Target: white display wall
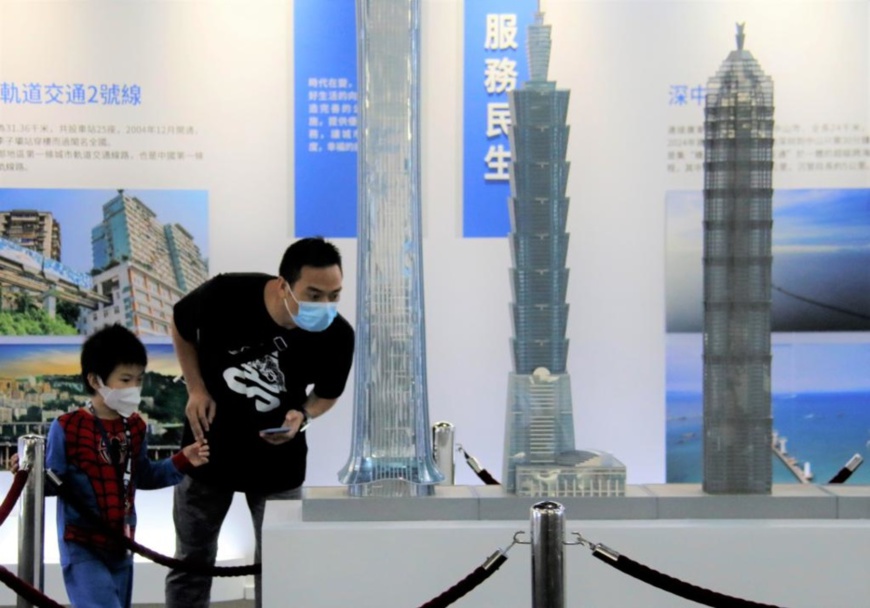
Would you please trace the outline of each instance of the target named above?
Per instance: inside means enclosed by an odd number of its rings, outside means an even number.
[[[700,188],[700,174],[667,172],[668,125],[701,123],[701,109],[668,105],[667,88],[675,83],[704,83],[734,46],[734,22],[747,22],[747,45],[776,82],[777,121],[786,124],[855,123],[866,131],[870,117],[867,32],[870,26],[867,2],[590,2],[549,0],[542,5],[555,29],[550,77],[571,90],[570,197],[569,370],[572,377],[577,445],[610,451],[626,464],[631,484],[664,480],[664,235],[664,192]],[[0,104],[0,124],[120,126],[110,146],[131,151],[129,160],[59,161],[43,157],[28,161],[26,170],[0,171],[1,188],[124,188],[208,190],[209,196],[209,260],[211,273],[249,270],[274,272],[283,249],[293,240],[292,69],[293,2],[262,0],[197,2],[17,1],[0,1],[0,81],[12,83],[137,83],[143,94],[137,106]],[[458,440],[499,476],[507,375],[511,371],[508,268],[512,265],[506,239],[463,239],[461,225],[463,6],[456,0],[424,0],[422,23],[424,260],[430,417],[455,423]],[[309,485],[332,485],[347,456],[351,426],[353,379],[335,410],[310,427]],[[868,187],[867,170],[777,173],[777,188]],[[352,321],[355,317],[355,240],[336,239],[345,256],[345,288],[340,311]],[[153,160],[141,152],[188,150],[187,160]],[[457,482],[477,483],[472,474],[460,465]],[[158,129],[170,125],[186,126],[183,135]]]
[[[627,464],[629,483],[657,483],[665,479],[665,191],[700,189],[700,173],[668,172],[668,126],[702,123],[702,108],[668,105],[669,85],[705,83],[734,45],[734,22],[747,22],[747,46],[776,82],[777,123],[803,125],[856,124],[866,136],[870,122],[870,8],[866,1],[636,2],[543,1],[546,18],[554,27],[550,77],[573,92],[569,112],[570,210],[569,359],[578,447],[605,449]],[[40,156],[26,161],[26,169],[0,170],[0,188],[103,188],[207,190],[209,203],[209,264],[211,273],[238,271],[275,272],[283,250],[293,239],[293,0],[157,1],[0,0],[0,82],[21,84],[134,83],[142,89],[140,105],[33,105],[0,102],[0,125],[40,128],[119,126],[120,130],[108,135],[110,149],[130,152],[124,160],[58,160]],[[500,477],[507,376],[511,369],[508,270],[512,262],[505,238],[462,238],[462,144],[463,6],[459,0],[422,0],[422,129],[425,285],[430,419],[454,422],[458,441]],[[332,485],[349,452],[354,378],[333,411],[310,426],[308,485]],[[870,188],[870,171],[845,168],[775,174],[776,188]],[[345,286],[340,310],[352,323],[355,317],[356,245],[354,239],[335,239],[345,258]],[[154,521],[169,521],[169,493],[156,503],[143,501],[142,507],[160,514]],[[457,467],[457,484],[479,483],[461,463]],[[252,539],[244,536],[235,547],[252,556]],[[168,151],[186,151],[185,160],[169,160]],[[0,148],[9,151],[8,133]]]

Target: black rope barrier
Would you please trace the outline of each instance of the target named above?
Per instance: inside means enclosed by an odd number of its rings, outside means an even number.
[[[29,584],[22,580],[6,568],[0,565],[0,579],[5,585],[22,598],[31,604],[40,608],[64,608],[64,606],[53,600]]]
[[[481,481],[488,485],[501,485],[480,463],[476,458],[472,456],[459,444],[456,449],[462,453],[468,465],[475,473]]]
[[[485,563],[478,567],[467,576],[456,584],[438,596],[420,606],[419,608],[445,608],[460,599],[485,581],[500,568],[503,563],[507,560],[506,550],[499,550],[488,558]]]
[[[231,577],[251,575],[257,575],[261,573],[261,564],[257,563],[243,566],[212,566],[191,563],[163,555],[138,543],[124,535],[119,531],[110,527],[100,516],[92,511],[73,493],[68,491],[60,479],[52,471],[47,471],[46,478],[55,488],[58,496],[68,502],[84,517],[101,532],[117,544],[162,566],[188,573],[218,577]]]
[[[13,478],[13,482],[2,504],[0,504],[0,527],[5,522],[21,494],[26,484],[29,472],[29,470],[19,469],[15,474]]]
[[[622,572],[650,585],[672,594],[697,603],[716,608],[779,608],[774,605],[755,602],[726,595],[697,586],[659,572],[632,560],[601,544],[590,546],[593,556]]]

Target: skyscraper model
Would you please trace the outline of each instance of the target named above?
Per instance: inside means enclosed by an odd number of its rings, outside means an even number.
[[[556,83],[547,80],[551,45],[551,25],[544,25],[540,9],[528,33],[529,81],[509,94],[512,123],[509,134],[513,160],[510,170],[511,196],[509,201],[512,231],[509,236],[514,264],[511,274],[514,300],[512,307],[514,372],[510,374],[502,484],[508,492],[538,496],[613,495],[624,493],[625,468],[606,453],[575,450],[570,378],[566,370],[568,346],[566,332],[569,307],[565,300],[569,273],[566,264],[569,235],[565,232],[569,202],[566,193],[569,166],[566,156],[569,129],[566,122],[570,91],[556,89]]]
[[[357,340],[353,436],[350,459],[338,476],[353,495],[426,495],[443,477],[433,460],[427,398],[421,232],[419,125],[419,0],[357,0],[358,59],[360,100],[358,246]]]
[[[704,461],[703,490],[708,493],[766,494],[772,490],[772,426],[770,380],[771,363],[772,169],[774,108],[772,79],[766,75],[750,52],[744,49],[744,24],[737,24],[737,49],[732,51],[708,83],[705,110],[704,239],[704,345],[703,349],[704,405]]]

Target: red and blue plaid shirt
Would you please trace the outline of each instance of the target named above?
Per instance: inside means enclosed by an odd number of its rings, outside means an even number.
[[[146,424],[137,413],[127,419],[130,432],[129,446],[123,419],[97,419],[86,409],[82,408],[59,417],[50,428],[46,457],[46,467],[58,474],[67,488],[114,530],[132,538],[135,530],[135,488],[148,489],[164,487],[178,483],[190,463],[180,451],[168,460],[152,461],[147,456]],[[96,531],[93,525],[70,505],[61,500],[58,506],[58,533],[61,544],[62,561],[68,561],[68,547],[64,541],[72,541],[94,548],[108,550],[111,554],[122,553],[121,548],[106,534]],[[123,479],[128,460],[130,461],[130,480],[125,496]],[[107,445],[99,425],[105,430]]]

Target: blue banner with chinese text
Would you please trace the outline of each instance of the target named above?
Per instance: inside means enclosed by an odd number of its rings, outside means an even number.
[[[508,92],[520,86],[528,77],[526,42],[527,28],[533,21],[537,6],[537,0],[466,0],[464,11],[464,70],[463,129],[463,237],[505,237],[510,229],[508,202],[510,192],[509,183],[510,149],[508,138],[509,119]]]
[[[294,0],[294,39],[295,211],[295,236],[355,237],[357,229],[357,64],[355,14],[355,0]]]

